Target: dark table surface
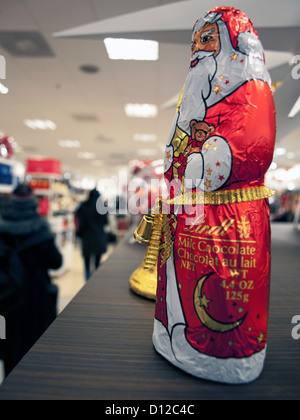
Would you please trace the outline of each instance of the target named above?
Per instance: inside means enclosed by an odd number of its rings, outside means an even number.
[[[272,226],[272,266],[269,335],[266,361],[262,375],[254,382],[242,386],[213,383],[195,378],[173,367],[156,353],[152,345],[153,316],[155,303],[133,293],[129,287],[129,277],[142,261],[146,250],[144,246],[134,243],[129,243],[127,239],[118,245],[113,255],[106,261],[69,304],[40,339],[26,355],[0,387],[0,399],[56,399],[138,400],[157,400],[252,399],[300,399],[300,340],[294,340],[291,333],[294,326],[291,322],[294,315],[300,315],[300,235],[289,224],[277,224]]]

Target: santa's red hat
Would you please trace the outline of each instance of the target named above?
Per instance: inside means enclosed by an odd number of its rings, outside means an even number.
[[[222,14],[221,20],[225,22],[229,31],[231,41],[235,49],[239,49],[237,47],[238,36],[240,32],[250,32],[254,34],[258,39],[258,34],[254,28],[253,23],[247,15],[241,11],[232,7],[220,6],[222,7],[217,7],[209,11],[208,13],[215,13]]]

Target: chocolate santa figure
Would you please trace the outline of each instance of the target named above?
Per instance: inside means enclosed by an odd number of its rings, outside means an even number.
[[[170,206],[162,232],[158,265],[157,297],[152,341],[156,351],[177,367],[199,378],[234,384],[250,382],[258,377],[262,371],[266,354],[270,273],[270,231],[268,197],[273,194],[264,184],[264,176],[272,160],[275,138],[275,112],[270,78],[265,65],[263,49],[251,20],[241,11],[227,7],[219,7],[210,11],[195,23],[192,36],[190,69],[177,108],[176,114],[166,149],[165,166],[165,180],[172,189],[169,202]]]

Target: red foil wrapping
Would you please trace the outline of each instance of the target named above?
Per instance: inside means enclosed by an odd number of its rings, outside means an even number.
[[[226,383],[245,383],[256,379],[262,371],[266,352],[270,279],[270,231],[268,198],[272,193],[264,185],[264,176],[272,160],[275,138],[275,111],[268,73],[265,66],[262,46],[250,19],[240,11],[232,8],[221,7],[213,10],[197,21],[193,29],[191,62],[188,76],[182,93],[166,150],[165,165],[165,179],[173,191],[168,227],[163,229],[158,266],[158,280],[153,339],[154,348],[173,364],[194,376]],[[175,199],[184,192],[179,201]]]

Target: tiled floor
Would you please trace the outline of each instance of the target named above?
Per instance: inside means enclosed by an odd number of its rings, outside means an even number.
[[[83,260],[80,251],[78,244],[73,249],[72,264],[68,270],[63,274],[61,276],[52,278],[52,282],[57,285],[59,289],[58,304],[57,309],[59,314],[63,310],[84,285],[85,284]]]
[[[79,244],[74,245],[72,259],[72,264],[70,268],[63,274],[59,277],[52,279],[53,283],[57,285],[59,289],[58,303],[57,308],[58,314],[64,309],[80,290],[85,284],[83,259],[80,252]],[[102,258],[102,263],[110,256],[113,251],[114,247],[110,245],[107,252]],[[0,362],[0,385],[3,381],[3,364],[1,359]]]
[[[58,309],[57,307],[58,313],[59,313],[66,307],[73,298],[85,284],[84,273],[84,269],[83,260],[80,251],[79,245],[78,244],[74,246],[73,253],[72,264],[68,271],[59,277],[52,279],[53,283],[57,285],[59,288]],[[114,247],[109,245],[107,253],[103,255],[101,261],[102,263],[110,256],[113,251]]]

